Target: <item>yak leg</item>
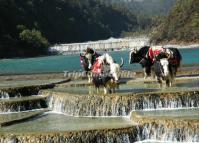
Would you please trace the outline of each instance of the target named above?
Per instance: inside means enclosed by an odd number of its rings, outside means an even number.
[[[97,94],[99,94],[99,87],[97,87],[96,90]]]
[[[92,94],[92,86],[90,85],[89,84],[88,89],[89,95]]]
[[[144,74],[144,79],[148,78],[147,77],[146,68],[143,68]]]
[[[88,83],[92,83],[92,73],[90,72],[88,72]]]
[[[154,80],[155,78],[155,71],[153,65],[151,68],[151,76]]]
[[[112,88],[112,93],[115,93],[115,87]]]
[[[157,81],[159,84],[159,88],[162,88],[162,81],[161,77],[157,77],[156,75]]]
[[[172,83],[173,82],[169,79],[166,80],[166,85],[167,87],[171,87]]]
[[[145,79],[151,75],[151,68],[152,67],[148,66],[143,68],[144,72],[144,79]]]
[[[107,87],[104,87],[104,94],[107,94],[108,92],[108,91]]]

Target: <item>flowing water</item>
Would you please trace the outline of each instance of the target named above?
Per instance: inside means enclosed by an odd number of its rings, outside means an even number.
[[[197,129],[199,128],[198,123],[197,121],[196,125],[191,126],[187,126],[187,124],[195,124],[192,122],[185,123],[180,122],[180,120],[176,125],[176,123],[171,122],[170,124],[175,125],[175,127],[168,127],[168,126],[167,122],[163,121],[162,122],[152,123],[146,123],[142,125],[144,126],[138,129],[139,135],[138,140],[145,140],[168,141],[173,142],[171,141],[180,142],[199,142],[199,134]],[[182,127],[178,127],[177,124],[179,124],[181,124],[181,126]],[[182,124],[184,123],[184,125],[182,125]]]
[[[9,94],[7,92],[1,91],[0,92],[0,99],[9,99]]]
[[[153,109],[178,108],[199,107],[199,93],[197,88],[198,86],[198,79],[193,80],[195,81],[189,80],[180,82],[178,81],[173,87],[169,88],[159,88],[157,83],[151,82],[144,83],[142,82],[130,82],[127,84],[121,84],[118,90],[117,88],[115,94],[105,95],[103,93],[103,87],[98,93],[96,89],[92,86],[87,86],[86,81],[78,83],[82,84],[74,84],[74,82],[59,86],[50,90],[47,90],[42,93],[44,95],[49,95],[49,106],[53,111],[73,116],[128,116],[132,110],[142,110]]]
[[[66,142],[70,143],[83,142],[112,143],[117,142],[123,143],[142,142],[148,142],[152,143],[159,142],[199,142],[199,118],[198,114],[199,92],[197,89],[199,83],[197,77],[192,80],[186,80],[178,79],[173,88],[160,89],[154,81],[146,81],[133,79],[134,82],[127,80],[127,83],[121,84],[120,88],[116,90],[115,94],[104,95],[103,92],[97,93],[96,92],[95,88],[87,86],[86,81],[74,81],[62,84],[50,89],[37,92],[41,95],[34,95],[24,96],[24,90],[20,90],[18,85],[15,90],[14,84],[10,90],[20,91],[21,97],[9,97],[9,93],[13,93],[3,86],[1,95],[8,95],[8,98],[0,98],[1,111],[0,116],[1,121],[0,136],[0,142],[16,141],[29,143],[38,142]],[[40,86],[40,80],[36,86]],[[25,88],[34,90],[28,86]],[[28,82],[31,86],[34,83]],[[92,89],[92,93],[88,91]],[[131,112],[130,118],[128,117]],[[34,102],[36,104],[32,106]],[[49,112],[45,111],[53,110]]]

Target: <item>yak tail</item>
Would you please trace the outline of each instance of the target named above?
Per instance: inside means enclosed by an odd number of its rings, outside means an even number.
[[[124,61],[122,57],[121,60],[120,68],[121,67],[124,65]]]

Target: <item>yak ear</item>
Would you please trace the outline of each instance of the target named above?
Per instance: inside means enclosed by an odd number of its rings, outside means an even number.
[[[123,57],[122,59],[121,57],[121,62],[120,67],[123,67],[124,63]]]
[[[135,53],[137,52],[137,48],[133,48],[132,52]]]

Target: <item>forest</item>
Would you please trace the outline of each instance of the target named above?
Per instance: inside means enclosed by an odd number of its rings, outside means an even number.
[[[152,34],[151,41],[155,42],[153,43],[158,43],[162,42],[167,43],[195,43],[199,42],[199,1],[197,0],[178,0],[177,3],[169,14],[165,19],[162,19],[162,21],[158,27],[154,29],[154,31]]]
[[[100,1],[104,1],[105,4],[109,5],[113,4],[117,4],[121,6],[121,5],[128,9],[137,15],[144,15],[150,17],[158,16],[167,15],[174,5],[175,5],[176,1],[177,0],[102,0]]]
[[[0,0],[0,58],[17,57],[24,57],[45,55],[48,54],[48,48],[50,44],[61,43],[67,43],[88,41],[93,40],[106,39],[110,37],[119,37],[123,31],[131,31],[135,30],[138,26],[136,16],[130,12],[119,7],[115,7],[111,5],[108,6],[101,2],[92,0],[32,0]]]
[[[113,37],[129,36],[143,34],[150,34],[152,31],[152,41],[159,42],[167,40],[185,40],[189,41],[198,39],[198,5],[198,1],[192,0],[178,0],[175,6],[176,0],[129,0],[131,1],[123,0],[46,0],[0,0],[0,58],[25,57],[29,57],[47,55],[49,46],[58,43],[65,43],[82,42],[105,39]],[[168,12],[172,9],[170,13]]]

